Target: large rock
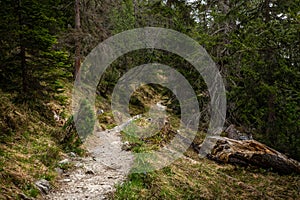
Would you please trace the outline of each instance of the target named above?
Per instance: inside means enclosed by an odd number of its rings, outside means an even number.
[[[43,193],[46,194],[48,194],[48,193],[51,188],[49,181],[45,180],[46,179],[42,179],[35,182],[36,187]]]

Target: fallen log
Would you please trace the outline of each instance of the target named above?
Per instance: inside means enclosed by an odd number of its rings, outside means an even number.
[[[287,156],[255,140],[237,140],[224,137],[213,136],[206,139],[206,141],[202,144],[207,146],[212,145],[209,149],[210,152],[206,152],[209,159],[222,163],[226,163],[242,165],[246,166],[248,165],[252,165],[267,169],[270,169],[277,172],[281,174],[289,174],[293,173],[300,174],[300,163],[297,161],[287,157]]]

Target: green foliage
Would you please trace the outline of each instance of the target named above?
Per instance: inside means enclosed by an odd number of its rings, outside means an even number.
[[[85,154],[85,150],[81,148],[82,142],[82,141],[77,132],[76,133],[76,129],[74,121],[74,117],[73,115],[69,117],[62,128],[61,138],[59,141],[66,152],[73,152],[80,156]]]
[[[40,193],[40,191],[32,184],[28,184],[24,187],[25,193],[25,194],[29,196],[30,197],[36,198]]]
[[[74,115],[70,116],[62,128],[62,132],[60,132],[58,141],[62,144],[63,148],[66,152],[74,152],[79,155],[83,155],[85,154],[85,150],[81,148],[82,143],[86,138],[88,135],[92,134],[94,130],[95,120],[96,120],[94,114],[93,109],[87,100],[82,100],[79,109],[74,118]],[[76,119],[76,124],[75,122]]]
[[[122,185],[118,185],[117,188],[118,194],[112,199],[138,199],[137,191],[141,191],[139,190],[143,189],[143,180],[142,180],[140,175],[138,174],[134,174],[136,175],[132,175],[129,177],[129,181],[125,183]]]
[[[134,4],[132,0],[123,0],[125,1],[121,1],[120,6],[116,8],[114,8],[112,12],[110,17],[113,25],[113,32],[114,34],[117,33],[135,28],[136,19],[135,18],[134,8]]]
[[[69,56],[68,52],[58,47],[57,33],[64,28],[57,25],[62,25],[63,16],[58,16],[56,4],[52,1],[46,1],[40,2],[29,0],[21,0],[5,1],[0,1],[1,7],[6,7],[0,11],[1,18],[0,23],[0,35],[1,33],[0,45],[4,48],[1,48],[1,54],[0,58],[1,64],[0,87],[6,91],[21,91],[27,95],[41,96],[49,94],[45,91],[52,92],[55,79],[63,77],[68,77],[70,73]],[[42,95],[37,93],[44,93]]]
[[[257,13],[260,5],[252,4],[257,11],[247,16],[247,18],[241,18],[242,12],[240,15],[241,27],[231,33],[232,43],[228,48],[233,52],[228,65],[230,74],[227,78],[232,84],[229,85],[229,102],[234,102],[234,106],[230,111],[232,115],[230,117],[237,119],[236,122],[250,128],[255,128],[258,136],[262,141],[279,150],[288,153],[295,158],[300,159],[299,142],[299,113],[299,94],[300,83],[299,64],[297,60],[299,57],[299,43],[298,30],[299,19],[293,17],[295,8],[300,6],[293,3],[289,4],[281,4],[278,2],[273,2],[273,6],[268,5],[262,9],[271,9],[272,13]],[[243,12],[247,12],[248,8],[244,8]]]
[[[214,60],[221,71],[224,79],[226,80],[226,88],[228,92],[227,124],[234,123],[244,127],[247,130],[253,133],[254,137],[276,149],[284,152],[297,159],[300,159],[299,142],[299,114],[299,91],[300,85],[299,78],[299,60],[300,54],[299,49],[299,17],[296,16],[299,9],[299,1],[285,1],[278,0],[274,1],[231,1],[228,5],[224,0],[217,3],[212,3],[208,1],[204,4],[200,2],[195,3],[196,12],[199,22],[193,35],[203,45]]]
[[[49,147],[45,153],[46,154],[41,155],[40,159],[43,164],[48,167],[53,165],[60,157],[59,153],[60,153],[61,150],[59,148],[55,147]]]

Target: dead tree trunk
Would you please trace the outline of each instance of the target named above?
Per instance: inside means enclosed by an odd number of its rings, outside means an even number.
[[[297,161],[289,158],[285,155],[257,141],[253,140],[236,140],[224,137],[211,137],[207,143],[214,144],[210,153],[206,154],[208,158],[222,163],[227,163],[243,165],[254,165],[263,168],[270,169],[277,172],[281,174],[289,174],[293,173],[300,174],[300,163]]]

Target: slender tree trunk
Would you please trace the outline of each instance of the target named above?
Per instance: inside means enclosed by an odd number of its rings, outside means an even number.
[[[266,136],[269,141],[274,145],[276,145],[277,137],[276,139],[277,134],[272,134],[273,131],[274,133],[275,126],[274,128],[276,117],[276,112],[275,108],[276,94],[273,93],[273,90],[268,97],[267,108],[268,106],[267,115]],[[272,50],[272,46],[270,45],[271,46],[267,46],[267,51],[265,52],[264,61],[266,63],[268,63],[268,66],[266,74],[266,80],[268,85],[274,85],[272,74],[273,74],[274,66],[274,61],[272,60],[273,56]],[[270,0],[265,0],[263,5],[264,13],[263,11],[264,16],[264,20],[266,24],[270,22],[271,18],[270,13]]]
[[[272,142],[274,145],[273,141],[276,141],[277,141],[276,134],[272,135],[272,129],[274,129],[274,125],[276,117],[275,110],[275,94],[270,94],[268,101],[268,114],[266,134],[269,141],[272,141]]]
[[[26,50],[21,41],[21,51],[20,53],[21,59],[22,77],[22,85],[23,93],[27,93],[28,89],[28,72],[26,60]],[[22,36],[21,34],[20,38],[22,41]]]
[[[80,16],[80,0],[75,0],[75,28],[76,32],[75,45],[75,67],[74,78],[79,75],[78,74],[80,69],[81,63],[81,58],[80,60],[81,54],[81,49],[80,38],[79,36],[81,31]]]
[[[20,55],[22,74],[22,91],[24,94],[27,93],[28,89],[28,70],[26,60],[26,49],[24,45],[23,27],[22,10],[22,4],[21,0],[18,0],[18,16],[20,31],[19,39],[20,51]]]

